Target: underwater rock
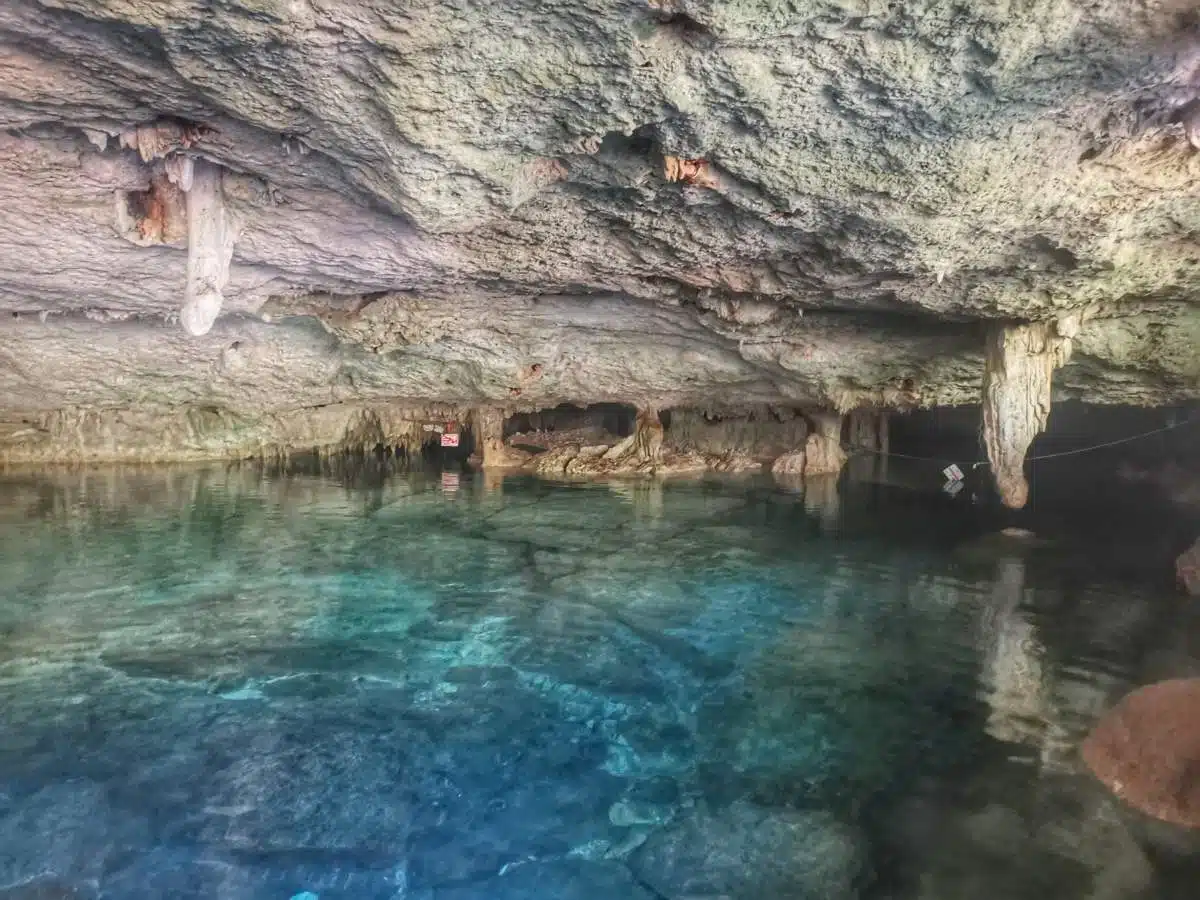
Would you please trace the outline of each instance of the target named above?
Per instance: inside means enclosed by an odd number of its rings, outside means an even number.
[[[824,812],[760,808],[739,800],[720,812],[700,810],[673,826],[654,832],[629,860],[637,879],[665,898],[724,897],[734,900],[849,900],[857,896],[855,884],[864,872],[862,840],[856,831]]]
[[[95,882],[113,861],[132,851],[145,848],[151,840],[148,821],[113,806],[101,784],[77,777],[47,785],[17,804],[5,793],[0,808],[0,885],[14,885],[39,879],[60,879],[64,883]]]
[[[1160,821],[1200,830],[1200,708],[1200,677],[1164,681],[1138,689],[1127,696],[1098,723],[1083,745],[1083,758],[1089,768],[1114,794],[1134,808]]]
[[[1191,596],[1200,596],[1200,538],[1194,544],[1176,559],[1176,573],[1179,582]]]
[[[549,861],[531,861],[512,864],[496,876],[470,885],[437,890],[437,900],[547,900],[654,900],[653,895],[634,881],[627,868],[619,863],[573,859]]]

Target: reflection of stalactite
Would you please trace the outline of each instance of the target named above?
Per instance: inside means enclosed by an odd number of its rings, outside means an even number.
[[[990,689],[988,699],[991,710],[987,732],[999,740],[1012,743],[1027,743],[1040,747],[1042,729],[1046,712],[1046,697],[1041,657],[1043,652],[1033,625],[1020,610],[1024,593],[1025,566],[1022,560],[1004,557],[998,564],[996,581],[983,627],[986,654],[984,663],[985,679]]]
[[[816,514],[820,519],[823,530],[830,531],[836,530],[840,520],[841,507],[838,489],[838,476],[834,474],[805,476],[803,484],[805,510]]]
[[[1007,325],[993,329],[987,338],[982,392],[983,414],[983,436],[997,487],[1005,506],[1022,509],[1028,498],[1028,484],[1024,472],[1025,455],[1034,438],[1045,428],[1050,413],[1052,372],[1069,358],[1071,342],[1054,323],[1032,323],[1020,325]]]
[[[664,510],[664,494],[662,481],[656,480],[618,482],[610,483],[608,489],[630,503],[638,519],[657,520],[662,518]]]

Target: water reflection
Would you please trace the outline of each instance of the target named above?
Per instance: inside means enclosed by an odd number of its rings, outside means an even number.
[[[0,896],[290,898],[306,890],[325,898],[843,898],[1157,897],[1163,888],[1103,795],[1080,776],[1074,750],[1094,718],[1143,673],[1177,606],[1150,587],[1080,579],[1075,551],[1047,541],[996,539],[979,522],[873,488],[820,481],[794,492],[766,480],[552,484],[467,476],[450,486],[439,475],[308,477],[235,469],[67,472],[0,480]]]

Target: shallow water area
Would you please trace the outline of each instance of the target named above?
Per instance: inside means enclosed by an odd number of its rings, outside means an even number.
[[[272,475],[248,468],[24,473],[0,478],[0,897],[415,898],[422,900],[680,900],[684,898],[978,900],[1166,897],[1173,887],[1145,858],[1108,797],[1079,770],[1077,744],[1099,715],[1135,683],[1198,670],[1192,615],[1160,577],[1095,564],[1103,535],[1005,536],[967,504],[861,482],[790,488],[755,479],[557,483],[495,477]]]

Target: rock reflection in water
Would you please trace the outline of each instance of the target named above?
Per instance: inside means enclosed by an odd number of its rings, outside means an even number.
[[[1063,641],[1054,611],[1064,606],[1062,586],[1018,553],[981,566],[906,523],[890,530],[887,506],[866,508],[831,481],[792,494],[769,481],[561,483],[464,477],[454,491],[435,476],[316,478],[227,469],[65,473],[0,480],[0,888],[72,897],[407,898],[465,900],[724,897],[741,898],[1135,898],[1154,888],[1153,875],[1107,805],[1068,762],[1081,734],[1136,674],[1128,640]]]

